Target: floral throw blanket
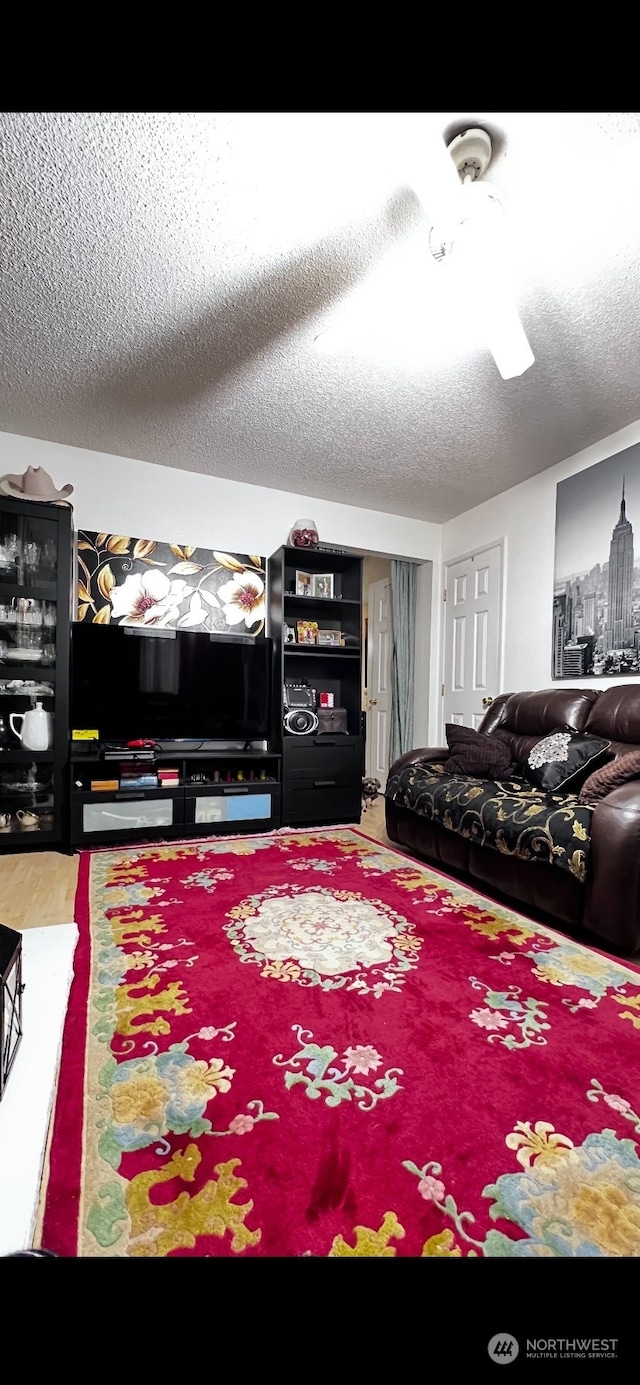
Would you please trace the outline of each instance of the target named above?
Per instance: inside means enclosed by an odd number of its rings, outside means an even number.
[[[413,763],[388,779],[386,797],[464,837],[519,859],[544,862],[566,870],[582,883],[585,879],[590,839],[591,809],[579,803],[577,798],[566,794],[544,794],[520,780],[496,781],[449,774],[440,763]]]

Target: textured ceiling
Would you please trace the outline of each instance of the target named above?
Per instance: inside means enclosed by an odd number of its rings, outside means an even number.
[[[0,115],[0,429],[425,519],[444,521],[640,417],[640,223],[635,176],[640,150],[640,116],[633,114],[485,114],[476,112],[417,115],[300,114],[12,113]],[[440,267],[428,256],[427,235],[437,210],[442,170],[442,133],[480,123],[494,132],[496,152],[490,173],[508,208],[519,309],[537,361],[523,377],[503,382],[483,344],[476,344],[451,312]],[[347,311],[363,326],[348,349],[323,356],[313,338]]]

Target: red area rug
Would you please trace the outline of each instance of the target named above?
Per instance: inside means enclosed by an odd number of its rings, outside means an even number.
[[[640,972],[522,918],[350,829],[85,854],[81,860],[78,921],[81,933],[64,1040],[41,1244],[67,1256],[640,1256]]]

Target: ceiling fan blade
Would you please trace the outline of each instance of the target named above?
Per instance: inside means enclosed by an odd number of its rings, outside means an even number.
[[[443,137],[427,116],[414,122],[407,137],[404,153],[405,172],[408,183],[420,202],[425,214],[433,226],[446,228],[457,224],[460,219],[463,203],[461,182],[456,168]]]

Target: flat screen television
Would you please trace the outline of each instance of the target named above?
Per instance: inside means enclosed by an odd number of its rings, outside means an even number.
[[[149,632],[121,625],[107,626],[75,622],[72,628],[72,729],[97,731],[101,741],[120,742],[144,737],[158,741],[239,741],[265,739],[269,736],[272,642],[268,638],[247,642],[235,637],[212,637],[202,632],[180,631]]]

